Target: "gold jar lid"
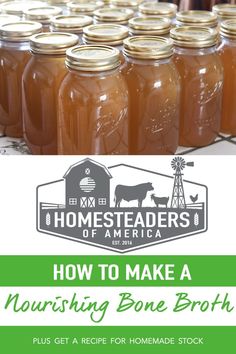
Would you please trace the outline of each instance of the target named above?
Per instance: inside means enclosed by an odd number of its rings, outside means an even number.
[[[123,44],[123,40],[128,37],[129,33],[127,28],[121,25],[117,24],[95,24],[97,25],[92,25],[85,28],[84,27],[83,34],[83,38],[86,44],[90,44],[97,43],[109,45],[114,46]]]
[[[97,10],[94,13],[94,19],[98,22],[103,22],[101,23],[107,22],[114,23],[127,24],[129,19],[133,17],[134,13],[133,10],[129,9],[121,8],[111,8],[107,7],[109,8],[105,8]]]
[[[160,37],[150,36],[135,36],[137,37],[132,37],[125,39],[123,43],[124,47],[124,53],[126,56],[138,59],[154,60],[158,60],[168,58],[172,56],[173,52],[173,41],[169,39]]]
[[[186,11],[178,12],[176,16],[177,21],[177,25],[194,26],[203,26],[216,27],[218,23],[217,15],[212,12],[208,11],[201,11],[194,10],[190,11]]]
[[[46,32],[48,33],[43,33],[32,36],[30,42],[30,47],[33,53],[51,55],[55,54],[60,55],[66,54],[66,50],[78,44],[78,36],[73,34],[60,32]]]
[[[67,4],[70,0],[47,0],[46,2],[51,5],[59,6],[62,5],[62,6]]]
[[[42,26],[40,23],[29,21],[18,21],[16,22],[4,24],[0,27],[0,36],[1,40],[3,40],[15,42],[20,42],[29,41],[30,37],[35,34],[40,33],[42,30]]]
[[[110,2],[111,6],[118,7],[126,8],[130,8],[134,10],[138,10],[138,7],[142,1],[138,0],[111,0]]]
[[[165,35],[169,33],[171,28],[171,23],[170,19],[165,18],[156,16],[148,16],[144,17],[137,17],[130,19],[128,23],[129,25],[130,32],[134,35]]]
[[[93,21],[91,17],[84,15],[62,15],[54,17],[51,21],[51,24],[54,31],[67,32],[77,33],[81,33],[83,32],[83,28],[89,25],[91,25]]]
[[[60,7],[50,6],[42,6],[44,7],[33,8],[27,9],[24,13],[27,20],[36,21],[37,21],[43,24],[47,24],[51,22],[52,17],[56,16],[62,13],[62,9]]]
[[[230,19],[232,20],[227,20],[222,22],[221,24],[220,33],[223,37],[236,39],[236,19]]]
[[[118,49],[107,46],[97,45],[86,45],[82,46],[79,46],[72,48],[67,51],[66,62],[67,66],[72,69],[81,71],[98,72],[111,70],[117,68],[120,64],[120,53]]]
[[[93,12],[98,9],[103,7],[104,3],[100,1],[96,1],[88,2],[89,1],[78,2],[74,1],[76,2],[71,2],[67,4],[67,6],[70,12],[73,13],[81,13],[87,15],[93,15]]]
[[[45,5],[42,1],[8,1],[10,2],[6,2],[1,5],[0,8],[2,12],[3,13],[21,16],[23,15],[24,11],[28,9],[29,8],[37,7]]]
[[[144,2],[146,3],[142,3],[139,7],[139,11],[143,14],[148,15],[152,15],[165,16],[170,18],[174,18],[176,14],[177,10],[177,5],[171,3],[165,2]]]
[[[204,27],[188,26],[184,26],[182,27],[177,27],[172,29],[171,28],[170,35],[174,42],[174,45],[181,47],[192,48],[205,48],[213,46],[217,44],[218,40],[218,31],[215,29]]]
[[[226,4],[221,4],[213,6],[212,10],[219,18],[224,19],[230,19],[236,17],[236,5]]]
[[[7,24],[12,22],[16,22],[20,21],[20,17],[13,15],[4,14],[0,14],[0,26],[4,24]]]

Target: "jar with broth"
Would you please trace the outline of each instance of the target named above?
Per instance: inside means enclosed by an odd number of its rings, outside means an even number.
[[[123,45],[123,40],[128,37],[129,33],[129,32],[126,26],[115,24],[110,24],[106,23],[108,24],[98,24],[89,26],[85,28],[84,27],[83,36],[83,42],[86,44],[101,44],[111,46],[117,48],[120,52],[120,57],[122,64],[124,61],[124,57],[122,53]]]
[[[42,7],[34,8],[30,8],[25,11],[24,12],[25,18],[28,20],[35,21],[41,23],[43,27],[43,31],[46,32],[50,31],[50,26],[51,20],[53,17],[58,15],[62,13],[62,9],[60,7],[50,6],[44,6]]]
[[[65,32],[74,34],[78,35],[80,42],[82,42],[82,40],[83,28],[84,28],[92,24],[93,22],[92,18],[90,16],[82,15],[71,15],[63,16],[65,15],[61,15],[53,18],[51,22],[51,27],[50,27],[52,32]]]
[[[216,28],[218,25],[218,20],[217,15],[212,12],[208,11],[198,10],[200,11],[194,10],[189,10],[191,11],[186,11],[178,12],[176,16],[176,25],[179,26],[192,26],[205,27]]]
[[[0,49],[0,56],[1,60],[0,71],[0,131],[10,137],[14,137],[18,138],[22,137],[22,87],[21,87],[23,71],[31,56],[29,48],[29,43],[30,37],[34,34],[41,32],[42,28],[42,25],[38,23],[27,21],[20,21],[11,23],[3,24],[0,28],[0,38],[1,42]]]
[[[229,20],[222,22],[220,31],[222,40],[218,50],[219,55],[223,64],[224,70],[223,100],[222,104],[221,131],[227,134],[236,135],[236,76],[236,17],[235,19]]]
[[[163,37],[169,37],[170,33],[171,26],[171,22],[169,19],[156,16],[149,16],[145,17],[135,17],[129,20],[128,25],[129,27],[129,31],[132,36],[143,35],[159,36]]]
[[[20,20],[20,17],[14,15],[0,14],[0,26],[4,24],[7,24],[12,22],[16,22]]]
[[[62,9],[63,13],[63,15],[67,15],[69,11],[67,5],[68,4],[70,0],[48,0],[45,2],[49,5],[59,7]]]
[[[173,50],[173,45],[172,41],[166,38],[147,36],[129,37],[124,42],[124,51],[126,62],[123,68],[122,73],[125,78],[128,85],[129,93],[129,154],[136,155],[159,155],[174,154],[178,146],[179,124],[180,86],[178,73],[172,60]]]
[[[18,16],[22,19],[24,19],[24,11],[28,9],[29,8],[44,6],[46,4],[42,1],[26,1],[22,0],[24,1],[14,1],[4,2],[1,6],[1,12],[10,15],[14,15]]]
[[[137,15],[138,11],[139,4],[143,2],[139,0],[111,0],[110,5],[111,7],[120,8],[126,8],[133,10],[136,15]]]
[[[59,115],[58,138],[59,154],[78,155],[123,155],[128,153],[128,93],[126,83],[124,78],[119,71],[120,61],[120,54],[118,49],[107,46],[90,45],[77,47],[68,50],[66,62],[69,71],[62,83],[59,94]]]
[[[90,1],[92,2],[84,1],[75,1],[67,4],[68,9],[70,14],[81,14],[91,16],[93,16],[94,11],[98,9],[103,7],[104,3],[100,1]]]
[[[217,16],[220,23],[228,19],[232,19],[236,18],[236,4],[219,4],[214,6],[213,6],[212,10]]]
[[[181,100],[180,123],[180,145],[190,147],[200,147],[209,145],[215,140],[220,130],[220,124],[222,101],[223,75],[223,68],[218,54],[216,51],[216,45],[218,41],[218,33],[215,29],[196,27],[186,27],[182,26],[171,30],[171,36],[174,41],[174,61],[181,78]]]
[[[103,9],[96,10],[94,13],[94,19],[96,23],[111,23],[123,25],[127,25],[130,18],[131,19],[134,15],[134,14],[133,10],[129,9],[121,8],[101,8]]]
[[[177,5],[176,5],[172,3],[164,2],[149,1],[142,3],[139,7],[139,11],[142,17],[143,16],[153,16],[153,15],[162,17],[167,18],[169,18],[172,22],[173,25],[175,22],[175,18],[177,11]]]
[[[59,87],[63,79],[67,72],[64,64],[66,55],[66,50],[78,43],[78,36],[68,33],[54,32],[52,33],[44,33],[36,35],[31,38],[30,45],[32,56],[25,69],[22,82],[23,91],[22,98],[23,123],[24,137],[27,144],[33,154],[44,155],[50,155],[57,154],[57,102]]]

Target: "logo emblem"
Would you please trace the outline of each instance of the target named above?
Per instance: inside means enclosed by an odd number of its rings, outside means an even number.
[[[107,167],[94,160],[87,158],[71,166],[66,172],[62,179],[37,186],[37,228],[39,232],[65,238],[122,253],[205,232],[207,228],[207,186],[184,179],[184,174],[188,168],[194,168],[194,162],[187,162],[181,157],[174,157],[168,169],[173,172],[170,176],[156,171],[145,170],[139,167],[123,164]],[[135,181],[135,183],[126,182],[130,180]]]

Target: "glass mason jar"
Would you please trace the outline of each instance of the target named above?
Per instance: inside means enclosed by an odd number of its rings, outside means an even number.
[[[69,11],[67,5],[68,4],[70,0],[47,0],[46,3],[53,6],[60,7],[62,9],[63,15],[67,15]]]
[[[171,26],[171,22],[170,19],[160,17],[156,16],[149,16],[145,17],[135,17],[129,20],[128,24],[129,26],[129,31],[132,36],[145,35],[169,37],[170,33]]]
[[[179,26],[192,26],[205,27],[216,28],[218,25],[218,20],[217,15],[212,12],[208,11],[199,10],[191,10],[189,11],[182,11],[177,13],[176,18],[176,25]]]
[[[179,109],[180,89],[179,75],[172,60],[173,50],[173,44],[171,40],[165,38],[159,37],[138,36],[129,38],[124,41],[124,51],[126,62],[123,68],[122,73],[125,78],[128,85],[129,93],[129,154],[136,155],[155,155],[174,154],[178,146]]]
[[[22,96],[23,114],[23,128],[25,141],[33,154],[48,155],[57,154],[57,102],[59,87],[66,73],[65,62],[66,50],[78,43],[78,37],[72,34],[57,32],[51,33],[44,33],[36,35],[31,38],[30,45],[32,53],[32,57],[28,63],[25,69],[22,82],[23,92]]]
[[[121,8],[114,8],[104,7],[104,8],[94,11],[94,19],[96,23],[110,23],[123,25],[127,25],[130,18],[131,19],[134,15],[134,14],[133,10],[129,9]]]
[[[101,1],[86,1],[82,0],[84,1],[74,1],[70,2],[67,4],[68,10],[70,14],[77,14],[84,15],[93,16],[94,11],[103,7],[104,3]]]
[[[217,15],[219,23],[228,19],[232,19],[236,18],[236,4],[219,4],[214,6],[213,5],[212,11]]]
[[[113,47],[93,45],[95,46],[81,46],[73,48],[67,51],[67,56],[66,63],[69,70],[61,85],[59,95],[59,115],[58,138],[59,154],[78,155],[111,155],[116,154],[123,155],[128,153],[128,93],[125,81],[119,70],[120,61],[119,56],[119,51]]]
[[[31,56],[29,48],[30,35],[41,32],[42,28],[42,25],[34,22],[24,21],[20,21],[18,22],[14,22],[2,25],[0,29],[0,56],[1,60],[0,71],[0,131],[10,137],[15,137],[19,138],[22,137],[22,104],[21,99],[22,91],[21,87],[22,75],[25,67]]]
[[[218,50],[219,55],[223,64],[224,70],[223,99],[222,106],[221,131],[224,133],[236,135],[236,99],[235,101],[236,93],[236,19],[232,20],[228,20],[221,23],[221,32],[220,30],[222,40]]]
[[[190,147],[200,147],[209,145],[215,140],[220,130],[220,123],[222,100],[223,76],[223,68],[219,56],[216,51],[216,46],[218,39],[218,33],[215,29],[195,27],[179,27],[171,30],[171,36],[174,41],[174,61],[181,78],[181,96],[180,131],[180,145]]]
[[[36,1],[24,0],[22,1],[7,1],[1,5],[1,12],[6,14],[19,16],[22,20],[24,17],[24,11],[30,8],[42,6],[43,6],[46,4],[42,1]]]
[[[109,24],[98,24],[89,26],[83,29],[83,42],[86,44],[101,44],[111,46],[118,49],[120,52],[120,57],[122,64],[124,61],[124,57],[122,52],[123,48],[123,40],[128,37],[129,33],[128,29],[126,26],[115,24],[111,24],[107,23]]]
[[[137,16],[138,12],[138,9],[139,5],[144,1],[136,0],[112,0],[110,1],[110,5],[111,7],[120,8],[125,8],[130,9],[134,11],[135,16]]]
[[[139,11],[142,17],[143,15],[147,16],[152,15],[159,16],[165,18],[167,18],[171,20],[172,24],[175,24],[175,19],[178,7],[175,4],[166,2],[147,1],[147,2],[142,3],[139,7]]]
[[[20,17],[13,15],[4,14],[0,14],[0,26],[4,24],[7,24],[13,22],[18,22],[20,19]]]
[[[50,27],[51,19],[55,16],[62,14],[62,10],[60,7],[50,6],[43,6],[41,7],[35,8],[30,8],[24,11],[25,19],[41,23],[43,27],[43,32],[46,32],[50,31]]]
[[[75,34],[79,37],[80,43],[82,43],[82,40],[83,28],[92,24],[93,22],[92,18],[90,16],[82,15],[60,15],[62,16],[57,16],[52,19],[51,22],[51,26],[50,28],[52,32],[63,32]]]

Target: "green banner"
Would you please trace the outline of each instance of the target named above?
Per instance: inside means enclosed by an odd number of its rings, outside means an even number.
[[[236,256],[0,256],[0,286],[111,286],[199,286],[236,286]]]
[[[100,353],[105,354],[135,353],[188,354],[196,354],[211,353],[218,354],[227,352],[231,353],[235,350],[236,344],[236,327],[0,327],[1,352],[8,353],[40,354],[77,353],[96,354]]]

